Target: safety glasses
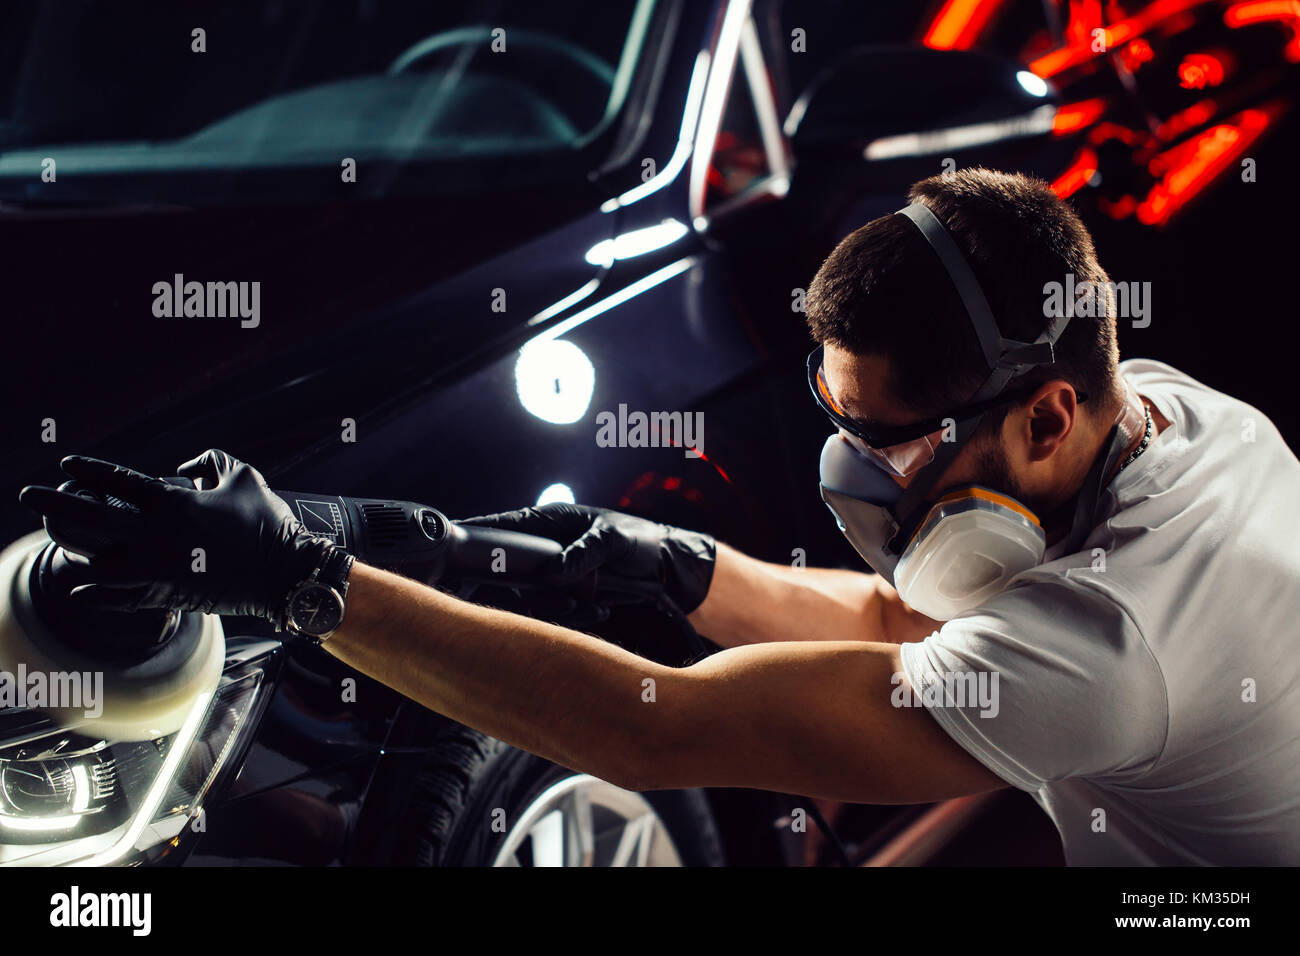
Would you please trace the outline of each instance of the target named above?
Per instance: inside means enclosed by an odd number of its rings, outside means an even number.
[[[1005,391],[985,401],[968,404],[948,413],[911,424],[898,426],[881,426],[849,416],[836,401],[826,383],[823,366],[824,348],[819,346],[808,355],[807,368],[809,387],[819,407],[841,431],[855,448],[889,473],[901,477],[910,476],[932,461],[945,429],[950,425],[974,419],[991,409],[1010,404],[1027,396],[1025,389]],[[1077,392],[1077,401],[1082,402],[1088,398],[1084,392]]]

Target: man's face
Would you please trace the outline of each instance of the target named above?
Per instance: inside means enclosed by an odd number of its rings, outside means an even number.
[[[858,354],[827,344],[824,351],[823,365],[826,383],[836,401],[849,416],[882,426],[904,426],[917,421],[920,416],[899,403],[889,392],[889,363],[884,357]],[[1024,490],[1017,480],[1001,441],[974,440],[966,442],[934,488],[930,497],[937,498],[948,488],[966,484],[984,485],[1024,501]],[[905,477],[890,475],[901,487],[907,487],[914,478],[913,474]],[[942,437],[942,430],[929,437],[936,445]]]

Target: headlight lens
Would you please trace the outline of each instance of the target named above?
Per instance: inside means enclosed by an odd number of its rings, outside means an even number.
[[[0,865],[110,865],[175,839],[196,815],[215,780],[250,732],[266,689],[265,668],[268,656],[256,660],[238,659],[228,665],[215,691],[197,697],[178,733],[148,741],[126,742],[99,739],[91,734],[93,722],[70,729],[57,728],[49,721],[31,722],[22,734],[0,736]]]

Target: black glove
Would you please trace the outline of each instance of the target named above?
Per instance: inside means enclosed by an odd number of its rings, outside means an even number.
[[[564,547],[553,568],[546,569],[548,580],[559,586],[579,588],[584,582],[593,587],[592,601],[601,606],[641,602],[667,604],[685,616],[702,604],[710,585],[716,557],[716,541],[708,536],[610,510],[566,503],[552,503],[524,509],[467,519],[458,523],[505,529],[550,538]]]
[[[270,491],[258,470],[214,448],[180,466],[177,473],[195,482],[195,489],[173,485],[122,466],[84,456],[67,456],[60,465],[79,487],[104,500],[79,496],[76,492],[32,485],[21,490],[20,501],[43,515],[49,536],[67,551],[87,557],[92,583],[72,589],[71,597],[93,607],[125,611],[161,608],[261,617],[278,623],[290,590],[319,567],[334,546],[330,540],[309,534],[284,501]],[[194,570],[196,547],[203,550],[203,570]],[[130,507],[105,503],[110,496]]]

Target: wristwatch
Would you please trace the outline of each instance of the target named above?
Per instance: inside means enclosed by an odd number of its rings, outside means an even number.
[[[327,640],[343,621],[346,606],[345,601],[349,583],[349,575],[354,559],[353,555],[337,547],[331,549],[321,563],[308,578],[296,585],[287,596],[282,619],[284,629],[317,645]]]

